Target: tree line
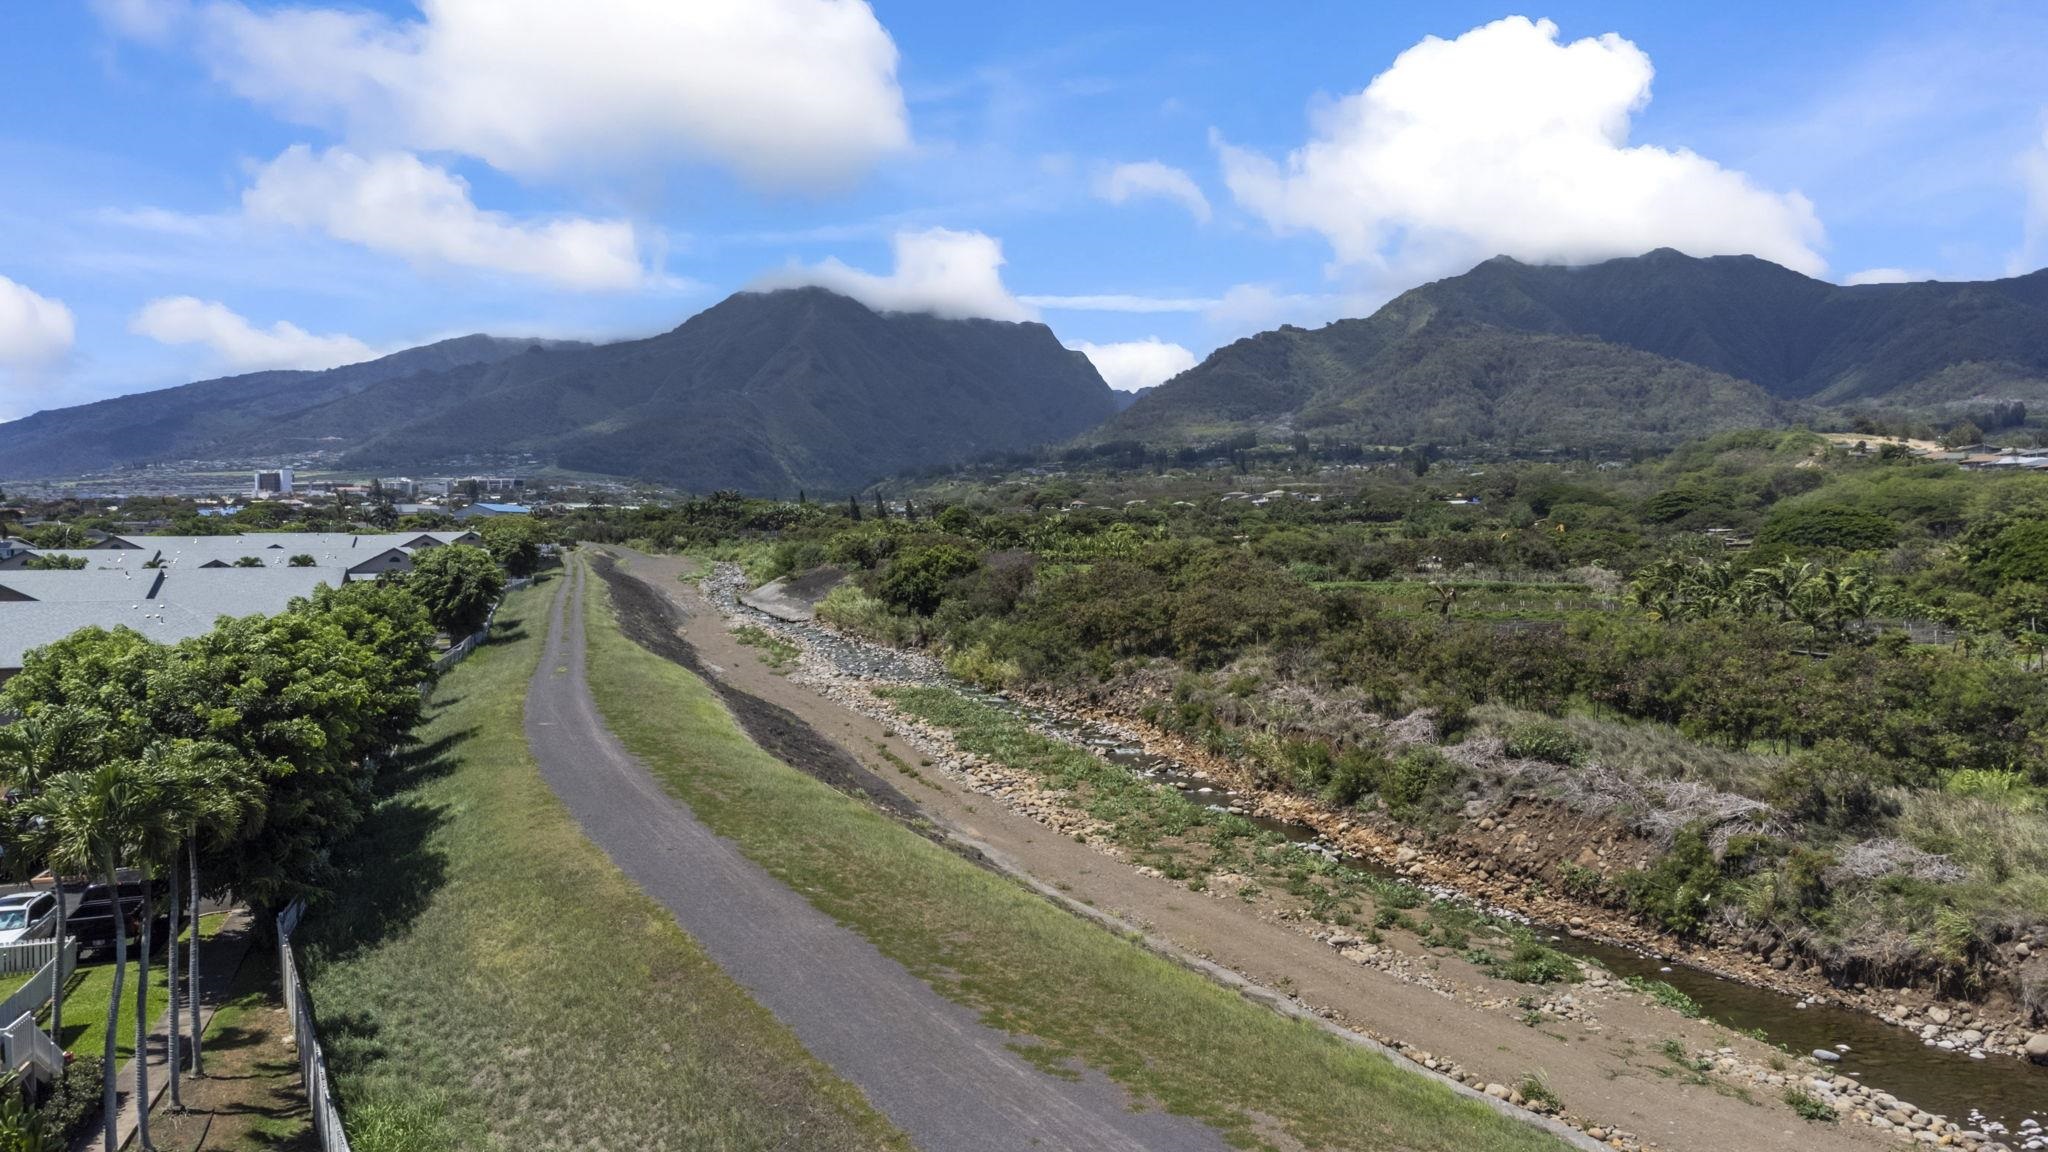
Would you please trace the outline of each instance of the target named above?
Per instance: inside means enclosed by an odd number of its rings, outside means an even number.
[[[191,1051],[193,1072],[201,1072],[197,996],[187,997],[189,1018],[179,1012],[180,978],[196,993],[199,977],[199,898],[230,893],[259,910],[273,910],[341,883],[331,852],[355,830],[374,802],[379,766],[407,745],[420,715],[438,630],[459,637],[479,627],[505,585],[500,563],[485,549],[453,546],[420,550],[408,577],[320,588],[276,615],[224,618],[207,634],[162,646],[127,628],[87,628],[28,654],[21,672],[0,688],[0,776],[10,801],[1,833],[7,864],[19,873],[47,865],[52,874],[100,883],[115,897],[115,974],[100,1064],[108,1149],[113,1149],[115,1031],[130,947],[121,877],[140,877],[142,974],[135,989],[137,1052],[151,1024],[147,1007],[155,881],[166,880],[172,921],[168,977],[172,1008],[171,1092],[178,1099],[181,1048]],[[536,535],[507,527],[493,533],[510,562],[530,573],[537,558]],[[51,1031],[62,1030],[62,987],[53,1000]],[[137,1099],[146,1099],[148,1068],[137,1060]],[[178,947],[178,921],[189,921],[190,946]],[[60,890],[58,938],[65,933]]]

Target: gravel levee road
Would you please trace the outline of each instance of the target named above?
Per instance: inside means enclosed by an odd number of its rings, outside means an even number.
[[[1197,1122],[1154,1110],[1134,1111],[1124,1090],[1097,1074],[1066,1080],[1041,1072],[1010,1048],[1020,1039],[983,1025],[972,1011],[949,1002],[862,937],[830,919],[716,835],[661,786],[609,731],[595,705],[585,680],[584,569],[579,564],[555,595],[544,656],[528,690],[525,733],[544,777],[590,837],[652,898],[664,905],[721,966],[793,1031],[811,1052],[861,1089],[873,1104],[923,1149],[1032,1150],[1223,1150],[1218,1134]]]

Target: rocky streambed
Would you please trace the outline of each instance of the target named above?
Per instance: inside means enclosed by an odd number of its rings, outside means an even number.
[[[1557,948],[1581,960],[1583,983],[1537,999],[1490,1000],[1440,973],[1425,958],[1371,943],[1305,918],[1298,926],[1354,962],[1480,1007],[1598,1029],[1601,1002],[1618,997],[1644,998],[1621,978],[1638,975],[1672,984],[1702,1005],[1710,1019],[1807,1055],[1762,1065],[1729,1048],[1694,1050],[1682,1058],[1698,1073],[1779,1093],[1794,1089],[1842,1118],[1913,1142],[1970,1148],[2048,1150],[2048,1072],[2006,1055],[2027,1055],[2031,1036],[1973,1028],[1968,1005],[1849,1004],[1821,989],[1799,989],[1774,973],[1718,972],[1670,960],[1654,935],[1632,928],[1599,940],[1582,919],[1559,914],[1555,923],[1535,921]],[[1029,774],[960,753],[947,732],[906,716],[873,693],[873,686],[934,686],[967,693],[1011,709],[1047,736],[1087,747],[1132,771],[1178,788],[1196,801],[1241,814],[1314,849],[1418,882],[1433,894],[1527,919],[1526,913],[1499,902],[1509,879],[1471,860],[1446,864],[1413,846],[1329,823],[1329,814],[1288,798],[1253,794],[1172,754],[1169,742],[1118,719],[1045,701],[1022,701],[984,693],[950,679],[936,660],[844,635],[823,624],[773,619],[739,603],[748,585],[737,565],[718,564],[699,586],[720,612],[779,634],[803,653],[790,676],[850,709],[885,720],[909,736],[945,773],[1064,834],[1086,837],[1106,854],[1120,854],[1095,833],[1107,828]],[[1520,1094],[1516,1088],[1488,1083],[1402,1039],[1374,1036],[1417,1062],[1507,1100]],[[1617,1147],[1640,1147],[1635,1135],[1582,1122],[1588,1133]],[[1210,896],[1233,896],[1233,876],[1220,874],[1210,878]],[[1489,821],[1487,832],[1515,835],[1511,820]],[[1903,1101],[1901,1093],[1926,1102],[1926,1109]],[[1512,1100],[1542,1111],[1543,1102]]]

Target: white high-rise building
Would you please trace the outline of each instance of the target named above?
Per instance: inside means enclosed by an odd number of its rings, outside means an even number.
[[[294,491],[293,482],[293,471],[289,468],[281,468],[274,470],[253,472],[252,479],[251,497],[260,499],[269,496],[279,496],[290,495]]]

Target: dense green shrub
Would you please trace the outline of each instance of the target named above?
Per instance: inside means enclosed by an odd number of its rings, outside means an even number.
[[[1513,725],[1504,735],[1504,752],[1516,758],[1541,760],[1567,766],[1579,764],[1585,753],[1582,743],[1563,724],[1547,719],[1533,719]]]
[[[1646,869],[1628,872],[1621,877],[1621,888],[1631,910],[1674,933],[1687,936],[1697,931],[1721,894],[1725,878],[1701,827],[1694,825],[1680,831],[1669,850]]]
[[[953,582],[974,572],[980,567],[979,557],[972,551],[955,544],[942,543],[898,554],[883,570],[875,586],[876,595],[891,607],[923,616],[932,615]]]
[[[1387,768],[1380,792],[1391,813],[1400,819],[1418,819],[1443,808],[1459,782],[1461,770],[1434,748],[1426,746],[1411,746],[1400,753]]]
[[[1880,758],[1839,740],[1829,740],[1791,757],[1769,783],[1767,799],[1789,816],[1806,823],[1851,832],[1869,832],[1899,814],[1901,806],[1884,792],[1888,770]]]
[[[1802,550],[1836,550],[1850,552],[1885,548],[1897,540],[1898,528],[1888,517],[1865,508],[1845,505],[1801,503],[1779,506],[1766,520],[1755,540],[1759,548],[1780,547]]]
[[[1375,746],[1358,746],[1345,749],[1336,757],[1322,790],[1324,798],[1332,804],[1343,806],[1353,805],[1365,796],[1379,790],[1387,774],[1388,763],[1381,749]]]

